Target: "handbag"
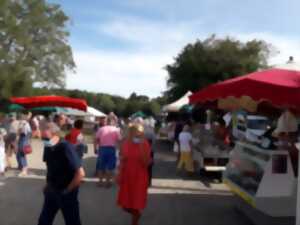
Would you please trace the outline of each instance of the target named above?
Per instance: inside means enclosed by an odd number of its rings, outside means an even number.
[[[23,149],[23,152],[25,155],[33,153],[32,152],[32,148],[30,144],[26,144],[25,146],[24,144],[22,151]]]

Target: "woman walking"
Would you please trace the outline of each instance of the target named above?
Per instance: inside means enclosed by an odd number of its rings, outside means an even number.
[[[27,118],[28,117],[24,116],[23,117],[19,124],[19,128],[18,130],[19,136],[18,143],[18,147],[16,155],[18,165],[18,169],[22,171],[21,172],[19,175],[20,176],[26,176],[28,173],[28,165],[26,155],[24,151],[24,147],[27,145],[29,145],[30,137],[31,139],[31,130],[30,125],[27,120]]]
[[[146,207],[147,197],[147,191],[149,183],[148,172],[148,167],[150,163],[151,159],[150,152],[151,152],[149,143],[147,141],[144,136],[144,129],[142,125],[134,124],[129,129],[129,134],[128,138],[124,142],[121,148],[121,161],[118,179],[119,186],[118,201],[118,205],[121,207],[132,216],[132,225],[138,225],[142,210]]]

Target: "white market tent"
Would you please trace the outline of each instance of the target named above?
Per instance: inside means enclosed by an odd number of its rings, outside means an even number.
[[[92,107],[88,106],[87,111],[90,115],[90,116],[99,117],[104,117],[108,116],[104,113]]]
[[[105,116],[107,115],[102,112],[92,107],[88,106],[87,111],[88,112],[85,112],[80,110],[68,108],[64,108],[64,114],[71,116],[88,117],[107,117]]]
[[[188,91],[186,94],[176,101],[163,107],[163,112],[177,112],[185,105],[189,104],[189,96],[193,94],[191,91]]]
[[[64,114],[68,116],[72,116],[81,117],[89,116],[91,115],[87,112],[75,109],[68,108],[64,108],[65,110],[66,111],[62,114]]]

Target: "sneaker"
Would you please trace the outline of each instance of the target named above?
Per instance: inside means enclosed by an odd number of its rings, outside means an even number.
[[[22,172],[18,174],[18,177],[24,177],[28,176],[28,173],[24,172]]]

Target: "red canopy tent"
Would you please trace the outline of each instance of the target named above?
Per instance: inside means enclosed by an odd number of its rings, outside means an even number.
[[[226,109],[234,108],[253,109],[257,112],[260,106],[266,106],[273,115],[272,109],[288,109],[299,114],[300,110],[300,65],[291,61],[286,64],[286,65],[252,73],[239,77],[227,80],[207,87],[195,93],[189,97],[190,103],[195,104],[215,103],[219,106],[223,106]],[[300,179],[298,176],[297,205],[296,225],[300,225]],[[300,165],[298,174],[300,174]]]
[[[257,109],[257,106],[261,103],[268,103],[276,107],[287,109],[296,110],[300,110],[300,70],[295,70],[274,68],[267,70],[256,72],[243,76],[228,80],[209,86],[190,96],[190,103],[195,104],[202,104],[208,102],[220,101],[217,104],[221,104],[220,100],[227,100],[231,101],[231,104],[227,104],[229,108],[226,108],[226,103],[223,109],[230,109],[230,107],[236,106],[236,108],[253,108]],[[252,103],[256,107],[250,107]]]
[[[25,108],[27,109],[39,107],[46,107],[50,106],[57,107],[62,107],[78,109],[83,111],[87,111],[87,104],[85,100],[81,99],[72,98],[61,96],[36,96],[32,97],[14,97],[9,100],[13,103],[21,105]]]

